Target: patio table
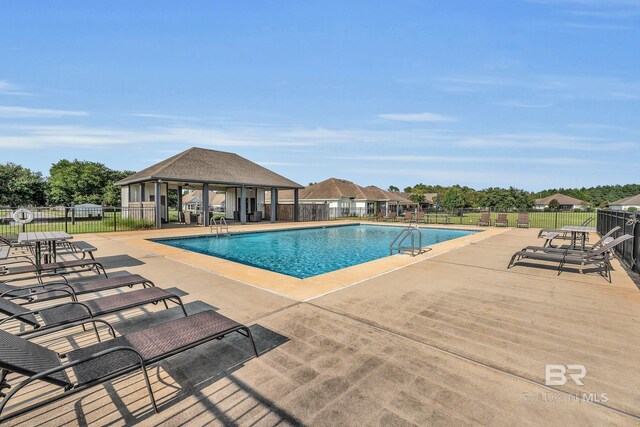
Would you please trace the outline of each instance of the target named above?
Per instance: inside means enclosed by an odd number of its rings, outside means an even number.
[[[35,244],[35,263],[39,269],[43,262],[42,244],[44,244],[47,251],[44,257],[44,263],[56,262],[56,251],[57,243],[60,242],[69,240],[74,237],[65,232],[57,231],[51,232],[29,232],[19,233],[18,238],[18,243]]]
[[[595,227],[575,226],[563,226],[561,229],[562,231],[571,233],[571,247],[576,248],[577,235],[580,234],[582,235],[582,243],[581,245],[583,251],[585,248],[586,234],[597,232],[597,230]]]

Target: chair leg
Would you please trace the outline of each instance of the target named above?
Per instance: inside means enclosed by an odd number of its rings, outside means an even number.
[[[98,342],[101,342],[101,339],[99,333],[98,328],[95,322],[96,321],[92,322],[94,329]]]
[[[243,329],[247,334],[247,335],[251,342],[254,353],[256,357],[260,357],[259,356],[256,345],[251,332],[249,328],[247,327],[243,327]]]
[[[189,316],[188,315],[185,308],[181,298],[176,295],[175,295],[172,297],[176,299],[171,299],[172,302],[174,302],[180,306],[182,310],[185,317]],[[166,304],[166,299],[165,301],[165,306]]]
[[[142,371],[145,381],[148,392],[152,405],[154,409],[155,413],[159,413],[159,412],[155,398],[153,392],[146,368],[146,366],[142,365]]]
[[[507,269],[510,269],[513,265],[515,261],[516,255],[518,254],[514,254],[511,259],[507,267]]]

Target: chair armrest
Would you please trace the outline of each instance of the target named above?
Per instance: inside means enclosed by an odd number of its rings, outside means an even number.
[[[0,403],[0,414],[1,414],[9,400],[20,390],[32,382],[58,372],[64,371],[72,367],[117,351],[129,351],[134,353],[138,356],[140,367],[144,371],[146,377],[146,369],[144,360],[139,352],[131,347],[123,346],[118,346],[95,353],[85,358],[81,359],[43,371],[24,380],[7,393],[4,399]],[[71,383],[66,387],[74,387]]]
[[[20,336],[26,339],[31,339],[57,332],[67,329],[85,324],[92,323],[101,323],[105,325],[109,328],[111,334],[115,339],[115,331],[112,325],[107,321],[103,319],[95,318],[91,318],[68,323],[52,328],[44,330],[36,330],[28,331]]]

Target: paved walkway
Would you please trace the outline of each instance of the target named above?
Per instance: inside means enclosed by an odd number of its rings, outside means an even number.
[[[350,425],[640,425],[640,291],[616,262],[612,285],[596,274],[563,273],[521,265],[507,271],[506,266],[512,253],[526,245],[539,243],[536,230],[511,230],[329,294],[303,302],[240,283],[130,244],[122,235],[84,236],[99,248],[99,257],[107,262],[109,271],[124,270],[141,274],[155,281],[158,286],[180,292],[190,313],[213,307],[223,314],[252,326],[262,357],[253,359],[247,340],[240,336],[227,338],[175,357],[150,372],[162,412],[152,414],[141,374],[92,389],[13,421],[27,425],[121,425],[137,423],[144,425]],[[545,364],[582,364],[588,369],[582,385],[545,386]],[[118,318],[117,331],[124,333],[178,316],[178,311],[156,308],[147,317],[139,310]],[[95,340],[88,332],[69,338],[47,343],[61,350]]]

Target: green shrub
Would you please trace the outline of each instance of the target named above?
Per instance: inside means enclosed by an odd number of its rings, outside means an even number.
[[[638,209],[635,207],[630,207],[626,210],[629,212],[636,212]]]
[[[144,230],[151,229],[155,228],[155,223],[151,221],[143,219],[129,218],[117,218],[117,230]],[[104,227],[113,227],[113,218],[103,220]]]

